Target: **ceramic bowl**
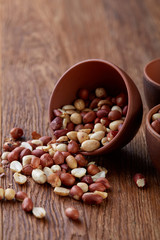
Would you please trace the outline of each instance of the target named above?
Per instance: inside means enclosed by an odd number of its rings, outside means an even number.
[[[146,65],[144,69],[144,75],[143,79],[144,91],[147,104],[149,108],[151,108],[156,105],[160,103],[160,58],[153,60]]]
[[[128,95],[128,109],[127,114],[125,120],[121,129],[111,142],[106,145],[94,151],[90,152],[83,152],[83,154],[88,155],[95,155],[109,153],[117,149],[121,148],[131,141],[137,132],[140,126],[142,117],[142,103],[140,95],[135,85],[129,76],[125,72],[115,65],[107,61],[95,59],[91,59],[80,62],[72,67],[64,73],[57,83],[51,95],[49,106],[49,123],[54,119],[53,109],[61,108],[62,106],[67,104],[71,104],[76,97],[77,91],[81,88],[86,88],[90,90],[93,90],[98,87],[103,87],[112,94],[115,95],[122,91]]]
[[[160,104],[158,104],[149,111],[146,117],[146,137],[148,152],[152,161],[154,165],[158,170],[160,173],[160,134],[159,134],[152,128],[151,123],[151,119],[153,114],[157,112],[160,108]]]

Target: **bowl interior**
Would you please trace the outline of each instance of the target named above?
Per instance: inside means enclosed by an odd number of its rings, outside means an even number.
[[[150,80],[151,82],[155,82],[154,83],[159,85],[160,87],[160,58],[155,60],[154,60],[151,62],[146,66],[144,71],[145,71],[146,78],[147,76],[149,81]]]
[[[160,108],[160,104],[157,105],[151,109],[150,110],[147,115],[146,120],[146,122],[147,128],[152,135],[153,136],[159,140],[160,143],[160,134],[159,134],[152,128],[151,123],[151,119],[153,114],[156,113],[157,113],[157,112]]]

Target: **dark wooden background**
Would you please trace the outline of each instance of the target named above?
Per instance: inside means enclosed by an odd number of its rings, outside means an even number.
[[[134,140],[121,151],[109,156],[100,156],[92,159],[98,161],[109,170],[108,177],[113,187],[108,198],[101,206],[88,206],[68,198],[62,198],[54,195],[52,188],[48,185],[40,186],[31,180],[25,186],[21,187],[14,183],[12,176],[8,168],[5,177],[0,179],[0,184],[5,188],[11,184],[15,190],[22,189],[28,193],[36,206],[43,206],[47,212],[46,220],[38,220],[33,215],[24,213],[19,202],[9,202],[1,201],[0,206],[0,239],[22,239],[73,239],[136,240],[160,240],[160,175],[154,170],[148,157],[145,136],[145,116],[148,110],[145,102],[142,83],[143,69],[146,63],[160,55],[160,0],[154,0],[116,0],[112,1],[104,0],[1,0],[0,43],[0,66],[1,72],[0,83],[0,93],[1,105],[0,109],[1,139],[1,144],[5,137],[9,135],[9,130],[16,125],[23,128],[27,139],[31,138],[31,133],[34,129],[42,134],[48,133],[48,104],[50,95],[58,78],[72,65],[82,60],[90,58],[99,58],[109,60],[124,69],[135,82],[141,94],[144,107],[144,116],[142,125]],[[80,222],[73,222],[66,218],[64,211],[66,207],[73,205],[80,210]],[[141,172],[146,176],[148,183],[146,188],[142,190],[137,188],[131,178],[137,172]]]

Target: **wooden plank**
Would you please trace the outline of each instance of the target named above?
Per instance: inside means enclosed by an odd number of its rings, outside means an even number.
[[[160,21],[158,0],[136,1],[117,1],[73,0],[67,1],[61,0],[48,1],[7,0],[1,1],[2,7],[1,63],[2,76],[1,81],[1,105],[2,113],[1,118],[2,140],[9,134],[9,130],[14,126],[19,126],[23,128],[27,139],[31,138],[31,133],[34,129],[42,134],[48,133],[48,103],[51,92],[57,80],[66,69],[80,60],[91,58],[102,58],[113,62],[125,70],[135,82],[141,94],[144,105],[144,117],[147,111],[143,92],[142,77],[144,65],[153,58],[158,57],[160,50]],[[100,206],[91,207],[70,199],[57,197],[53,194],[53,190],[48,185],[40,186],[29,179],[27,185],[22,187],[16,185],[12,179],[12,174],[7,169],[7,177],[3,180],[4,188],[11,182],[16,190],[21,189],[25,190],[32,199],[35,205],[45,207],[47,214],[47,219],[40,221],[30,214],[24,213],[21,209],[21,204],[16,202],[3,202],[0,206],[0,239],[109,239],[113,240],[124,239],[149,239],[156,240],[160,238],[160,210],[159,206],[160,198],[160,177],[153,168],[148,157],[145,139],[145,118],[143,124],[134,140],[121,151],[109,156],[93,157],[92,159],[97,161],[109,170],[109,179],[114,187],[109,194],[109,199]],[[143,190],[137,189],[132,180],[133,174],[140,171],[144,173],[148,180],[148,187]],[[64,213],[65,207],[75,205],[80,211],[80,221],[74,223],[66,218]]]

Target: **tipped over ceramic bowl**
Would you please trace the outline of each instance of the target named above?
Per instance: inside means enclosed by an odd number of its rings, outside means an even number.
[[[146,117],[146,137],[148,152],[152,161],[154,165],[158,170],[160,173],[160,120],[159,116],[156,116],[158,112],[159,110],[160,112],[160,104],[158,104],[149,111]],[[158,126],[156,125],[158,123],[158,119],[159,119],[159,123]],[[155,124],[153,124],[153,120],[154,122]],[[157,120],[154,119],[158,118],[157,119]]]
[[[115,65],[107,61],[96,59],[90,59],[78,63],[65,72],[59,80],[54,88],[50,98],[49,109],[49,122],[51,123],[55,118],[54,109],[61,109],[65,105],[72,104],[77,97],[77,92],[81,89],[88,89],[90,92],[95,91],[96,88],[104,88],[107,92],[107,96],[112,96],[114,99],[118,94],[123,93],[127,97],[127,101],[128,109],[122,126],[120,130],[112,140],[103,146],[102,145],[97,149],[93,151],[83,151],[83,154],[87,155],[91,155],[106,154],[121,148],[131,141],[137,132],[140,126],[142,117],[142,103],[140,95],[137,88],[134,83],[131,79],[125,72]],[[53,135],[54,133],[53,128],[51,130]],[[84,124],[83,119],[81,124]]]

